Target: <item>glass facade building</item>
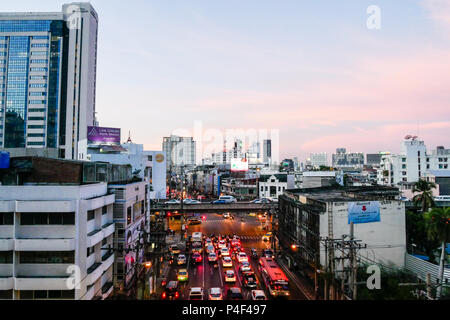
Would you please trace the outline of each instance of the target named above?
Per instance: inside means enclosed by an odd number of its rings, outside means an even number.
[[[4,61],[0,76],[3,81],[0,85],[1,90],[0,101],[0,121],[1,127],[0,147],[7,148],[22,148],[35,147],[58,148],[58,127],[61,121],[66,120],[58,118],[62,108],[66,108],[66,101],[65,88],[62,87],[61,70],[66,52],[63,49],[64,38],[68,38],[68,32],[65,21],[61,20],[0,20],[0,55]]]

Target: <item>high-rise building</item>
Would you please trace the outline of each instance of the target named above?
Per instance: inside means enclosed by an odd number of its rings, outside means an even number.
[[[169,137],[163,137],[163,150],[166,154],[167,158],[167,168],[173,167],[188,166],[195,166],[196,162],[196,144],[192,137],[181,137],[172,135]]]
[[[269,163],[272,156],[271,140],[263,140],[263,162],[265,163]]]
[[[322,166],[328,166],[328,157],[327,153],[311,153],[310,156],[310,164],[314,167],[319,168]]]
[[[78,142],[87,137],[87,126],[96,124],[95,111],[97,52],[97,37],[98,15],[90,3],[71,3],[63,5],[62,12],[42,13],[0,13],[0,148],[10,152],[12,156],[37,155],[70,159],[77,159]]]
[[[357,153],[347,153],[345,148],[337,148],[336,153],[332,155],[332,163],[333,167],[337,168],[356,167],[362,167],[364,164],[364,154],[359,152]]]

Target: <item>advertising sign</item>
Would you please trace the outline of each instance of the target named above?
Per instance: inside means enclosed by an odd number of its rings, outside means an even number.
[[[352,222],[355,224],[375,222],[380,222],[380,203],[377,201],[367,201],[363,202],[348,202],[348,225]]]
[[[144,250],[142,245],[139,251],[139,261],[136,261],[137,252],[139,238],[140,230],[144,230],[144,222],[142,218],[141,221],[136,223],[131,227],[126,229],[126,240],[125,238],[126,249],[129,249],[129,251],[125,256],[125,285],[128,285],[131,281],[134,275],[135,268],[134,267],[136,263],[142,263],[144,259],[143,254],[144,256]]]
[[[104,127],[88,126],[87,135],[88,144],[103,144],[116,145],[120,145],[121,132],[121,128],[110,128]]]
[[[248,160],[244,158],[240,159],[236,158],[232,158],[234,159],[231,159],[231,171],[234,172],[243,172],[248,171]]]

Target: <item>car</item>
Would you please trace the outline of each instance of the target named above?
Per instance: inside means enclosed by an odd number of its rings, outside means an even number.
[[[215,251],[215,249],[213,245],[211,245],[213,244],[209,245],[206,247],[206,251],[209,255],[209,253],[214,253]]]
[[[203,300],[203,288],[201,287],[192,287],[190,290],[189,296],[189,300]]]
[[[243,261],[240,266],[240,270],[242,273],[247,271],[251,271],[251,267],[249,262],[247,261]]]
[[[243,300],[244,298],[242,292],[242,290],[238,287],[232,287],[227,290],[227,296],[226,294],[227,300]]]
[[[226,203],[225,200],[216,200],[211,202],[213,204],[225,204]]]
[[[177,276],[177,280],[180,282],[184,282],[188,281],[189,275],[188,276],[188,271],[185,269],[180,269],[179,271],[178,269]]]
[[[247,261],[248,263],[248,258],[245,252],[240,252],[236,254],[238,262],[240,262],[240,263],[244,261]]]
[[[218,200],[224,200],[226,204],[232,203],[236,203],[237,201],[237,199],[235,197],[227,195],[223,195],[225,196],[220,196]]]
[[[173,200],[170,200],[164,203],[167,204],[180,204],[180,201],[175,199],[171,199]]]
[[[179,254],[177,258],[177,263],[178,265],[182,265],[186,264],[186,256],[183,254]]]
[[[229,256],[230,254],[230,252],[228,248],[226,247],[222,248],[220,250],[221,255],[224,256]]]
[[[252,290],[251,293],[252,300],[267,300],[267,298],[263,290]]]
[[[228,247],[227,246],[226,241],[222,239],[223,240],[219,240],[218,244],[218,248],[220,249]]]
[[[169,299],[167,300],[177,299],[180,297],[180,293],[178,287],[178,281],[169,281],[166,285],[162,293],[161,298],[164,300]]]
[[[274,259],[275,257],[275,256],[272,250],[268,249],[263,249],[262,254],[263,257],[270,258]]]
[[[231,241],[231,246],[233,247],[237,246],[241,246],[239,245],[241,244],[239,239],[234,239],[232,240]]]
[[[252,248],[250,252],[250,254],[253,259],[257,259],[259,258],[257,250],[254,248]]]
[[[209,245],[213,245],[213,242],[211,238],[206,238],[204,242],[205,247],[208,247]]]
[[[222,289],[217,287],[214,287],[209,289],[209,294],[208,296],[209,300],[223,300]]]
[[[236,278],[235,274],[233,270],[226,270],[224,274],[225,280],[224,278],[225,282],[236,282]]]
[[[256,199],[252,201],[251,202],[251,203],[260,204],[267,204],[272,202],[272,200],[268,198],[263,198],[259,199]]]
[[[233,267],[232,259],[228,256],[227,256],[222,259],[222,265],[224,268],[227,267]]]
[[[226,219],[227,219],[231,218],[231,214],[228,212],[224,212],[226,213],[223,213],[222,217]]]
[[[195,251],[192,255],[192,259],[194,263],[194,264],[199,263],[202,261],[202,257],[200,253],[196,252]]]
[[[272,236],[272,232],[269,232],[265,234],[262,238],[263,241],[270,241],[270,240]]]
[[[276,197],[269,199],[274,203],[278,203],[278,198]]]
[[[251,217],[256,217],[257,214],[253,212],[250,212],[248,215]]]
[[[241,281],[244,287],[249,288],[256,288],[257,286],[257,279],[254,273],[250,271],[246,272],[245,271],[242,275],[242,281]]]
[[[188,203],[186,203],[190,205],[195,204],[201,204],[201,202],[197,200],[193,199],[189,199],[192,200]]]
[[[217,257],[216,253],[212,252],[213,253],[209,253],[208,257],[208,261],[211,262],[216,262],[218,258]]]
[[[188,199],[183,199],[183,204],[190,204],[192,201],[192,199],[186,198]]]
[[[169,248],[169,252],[172,254],[179,254],[181,251],[177,245],[171,245]]]

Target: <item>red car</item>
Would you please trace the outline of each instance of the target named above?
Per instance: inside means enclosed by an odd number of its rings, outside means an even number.
[[[196,253],[193,253],[192,258],[195,264],[196,263],[200,263],[202,261],[202,257],[201,254],[197,253],[199,252],[194,252]]]

